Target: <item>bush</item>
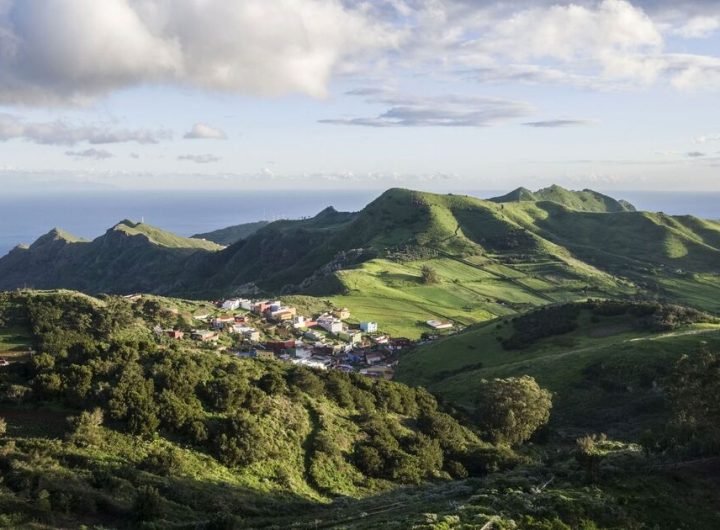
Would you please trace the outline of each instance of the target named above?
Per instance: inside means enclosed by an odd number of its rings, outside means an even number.
[[[133,512],[139,521],[147,521],[156,519],[162,515],[162,498],[157,488],[147,485],[140,487],[137,492],[133,508]]]
[[[227,465],[233,467],[250,465],[266,456],[263,441],[263,433],[257,419],[245,412],[241,412],[225,422],[224,430],[218,433],[215,442],[216,453],[221,461]]]
[[[422,283],[430,285],[431,284],[436,284],[440,282],[440,278],[436,270],[428,265],[424,265],[421,270]]]
[[[581,304],[565,304],[558,306],[546,307],[520,316],[513,319],[514,332],[508,339],[499,339],[506,350],[516,350],[528,347],[540,339],[571,332],[577,328],[577,321],[581,308]]]
[[[676,445],[693,445],[697,448],[696,452],[716,454],[720,451],[720,403],[717,396],[720,395],[720,355],[706,352],[691,356],[684,356],[677,363],[668,385],[669,393],[674,413],[673,422],[680,436],[673,437]]]
[[[520,444],[529,439],[537,429],[548,422],[552,405],[550,392],[541,388],[533,378],[528,376],[518,378],[496,379],[490,381],[482,380],[476,399],[476,406],[475,417],[477,423],[489,439],[495,443],[507,444],[512,446]]]
[[[69,436],[69,440],[73,443],[80,446],[96,446],[101,444],[103,439],[102,426],[104,417],[103,412],[99,407],[90,412],[84,411],[77,417],[70,418],[69,423],[73,426],[74,430]]]
[[[521,461],[520,457],[508,447],[495,447],[484,445],[472,445],[464,453],[458,456],[461,465],[465,468],[467,473],[472,476],[482,476],[488,474],[513,468]]]
[[[140,467],[152,473],[164,476],[170,475],[178,472],[182,467],[182,456],[176,448],[168,447],[157,447],[153,446],[149,451],[147,455],[141,462]]]

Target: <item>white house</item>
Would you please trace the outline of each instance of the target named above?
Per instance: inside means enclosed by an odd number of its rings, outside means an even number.
[[[337,334],[343,331],[343,322],[332,315],[324,314],[317,319],[317,324],[324,329],[330,333]]]
[[[230,299],[226,300],[222,303],[221,308],[225,310],[235,310],[239,308],[241,304],[241,300],[239,299]]]
[[[252,301],[248,299],[241,299],[240,302],[240,307],[245,310],[249,311],[252,310],[253,305],[253,301]]]
[[[365,332],[368,333],[376,333],[378,330],[378,326],[377,322],[373,322],[369,321],[367,322],[361,322],[360,325],[360,329]]]

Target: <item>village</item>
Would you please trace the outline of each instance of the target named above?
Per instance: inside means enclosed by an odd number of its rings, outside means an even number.
[[[234,298],[215,302],[216,311],[193,315],[193,331],[155,328],[155,332],[174,340],[192,340],[203,346],[228,353],[234,356],[262,360],[278,360],[317,369],[359,373],[372,378],[392,379],[399,353],[415,345],[416,341],[403,337],[394,337],[382,332],[378,323],[373,321],[363,321],[353,324],[347,322],[351,316],[348,308],[336,308],[313,317],[301,315],[295,307],[286,305],[280,301]],[[429,319],[427,326],[438,333],[446,333],[454,328],[453,323]],[[428,332],[422,341],[435,339],[439,336]]]

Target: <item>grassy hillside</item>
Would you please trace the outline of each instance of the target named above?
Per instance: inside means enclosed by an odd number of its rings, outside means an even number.
[[[501,203],[528,201],[535,202],[548,201],[560,204],[570,209],[580,211],[613,213],[627,211],[635,211],[634,206],[623,200],[617,200],[613,198],[591,190],[571,191],[556,185],[533,192],[522,187],[502,196],[490,199],[491,201]]]
[[[92,241],[81,241],[55,229],[26,248],[16,248],[0,260],[0,288],[9,289],[19,287],[54,288],[69,288],[93,293],[102,292],[122,293],[167,291],[181,288],[184,275],[202,255],[210,255],[223,247],[211,242],[181,237],[149,225],[124,221],[109,229],[106,233]]]
[[[174,342],[152,334],[153,321],[146,318],[147,301],[132,303],[118,297],[97,299],[66,292],[56,293],[26,292],[0,295],[0,314],[8,346],[30,339],[38,353],[0,369],[0,414],[8,434],[0,433],[0,465],[4,481],[0,493],[0,526],[38,519],[51,525],[102,524],[136,527],[151,519],[162,529],[184,524],[204,524],[221,510],[243,516],[276,516],[340,496],[361,497],[409,484],[475,474],[481,460],[514,460],[512,451],[493,447],[451,417],[439,411],[434,398],[426,392],[395,383],[336,372],[316,372],[288,364],[243,360],[184,342]],[[442,423],[444,432],[427,428],[436,421]]]
[[[553,422],[556,427],[591,432],[602,429],[612,435],[635,436],[650,425],[666,423],[669,410],[657,385],[670,373],[673,365],[682,355],[720,348],[720,324],[716,318],[693,310],[652,304],[615,303],[606,302],[595,306],[589,303],[540,309],[517,317],[506,317],[470,328],[464,332],[420,347],[401,358],[396,379],[411,384],[421,384],[452,402],[469,410],[474,408],[473,402],[480,380],[489,378],[529,375],[555,393]]]
[[[422,389],[333,372],[317,372],[277,363],[236,359],[225,353],[153,335],[155,301],[168,309],[195,311],[194,302],[149,297],[135,302],[113,297],[94,298],[69,292],[28,292],[0,294],[0,337],[10,349],[32,345],[38,353],[0,369],[0,474],[0,527],[37,529],[90,527],[115,528],[404,528],[587,528],[715,528],[720,521],[711,472],[682,463],[668,467],[646,457],[639,446],[600,437],[594,445],[598,460],[596,476],[590,484],[576,450],[561,429],[531,446],[511,448],[484,442],[470,419],[441,412],[435,399]],[[696,312],[663,312],[658,319],[646,311],[636,317],[648,326],[699,318]],[[616,327],[628,322],[615,315],[594,323],[597,334],[629,333]],[[627,421],[644,418],[642,409],[626,408]],[[600,370],[594,381],[613,376]],[[631,393],[628,398],[642,404],[642,397]],[[569,407],[558,400],[560,414]]]
[[[269,221],[258,221],[255,222],[232,226],[205,233],[196,234],[190,237],[194,239],[202,239],[214,242],[220,245],[228,246],[248,237],[267,225]]]
[[[391,333],[419,338],[429,318],[449,319],[463,326],[544,304],[598,297],[640,296],[695,305],[709,311],[720,311],[720,224],[686,216],[627,211],[627,206],[614,206],[607,197],[589,191],[573,192],[554,187],[538,192],[518,191],[499,203],[460,195],[442,195],[391,188],[358,213],[338,212],[330,207],[311,219],[278,221],[266,225],[226,248],[202,239],[181,238],[144,225],[123,222],[92,242],[78,242],[54,231],[26,249],[18,248],[0,260],[0,288],[32,287],[47,288],[66,287],[92,292],[126,293],[136,291],[206,299],[242,294],[275,296],[293,294],[310,295],[349,307],[358,318],[377,320]],[[423,267],[435,268],[438,281],[424,285],[419,274]]]
[[[142,223],[135,223],[131,221],[125,220],[116,225],[111,230],[126,234],[131,237],[143,237],[153,244],[170,248],[189,249],[202,249],[212,251],[220,250],[222,247],[212,241],[206,241],[179,236],[155,227]]]

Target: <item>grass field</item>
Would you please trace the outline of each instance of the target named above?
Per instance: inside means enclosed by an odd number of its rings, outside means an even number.
[[[687,304],[709,311],[716,313],[720,313],[720,275],[710,274],[695,274],[690,277],[673,277],[661,278],[658,283],[675,299]]]
[[[513,330],[507,319],[498,320],[437,341],[408,353],[401,360],[395,377],[402,382],[425,385],[428,389],[469,410],[474,408],[474,390],[482,379],[529,375],[554,393],[553,423],[557,426],[590,431],[601,425],[616,435],[634,436],[649,423],[666,421],[667,414],[662,393],[657,386],[670,371],[675,361],[684,354],[693,354],[701,349],[720,349],[720,326],[713,324],[697,324],[668,333],[639,332],[628,325],[623,317],[608,317],[597,323],[591,322],[588,314],[581,314],[578,329],[570,333],[541,340],[526,349],[510,351],[504,350],[498,339],[507,338]]]
[[[32,339],[29,330],[18,327],[13,327],[9,328],[0,328],[0,357],[10,359],[22,357],[27,355],[32,343]]]
[[[424,322],[431,319],[448,319],[462,327],[475,324],[545,304],[585,299],[589,296],[608,297],[633,290],[618,283],[609,282],[605,277],[595,278],[586,276],[582,282],[576,278],[583,271],[573,271],[565,264],[554,262],[536,271],[529,272],[487,259],[481,263],[458,258],[442,257],[401,263],[383,259],[370,260],[357,268],[340,271],[337,275],[347,291],[345,295],[327,297],[333,305],[347,307],[352,311],[353,321],[371,320],[379,323],[382,331],[397,336],[416,338],[429,329]],[[423,284],[421,271],[427,265],[437,272],[439,282],[431,284]]]

